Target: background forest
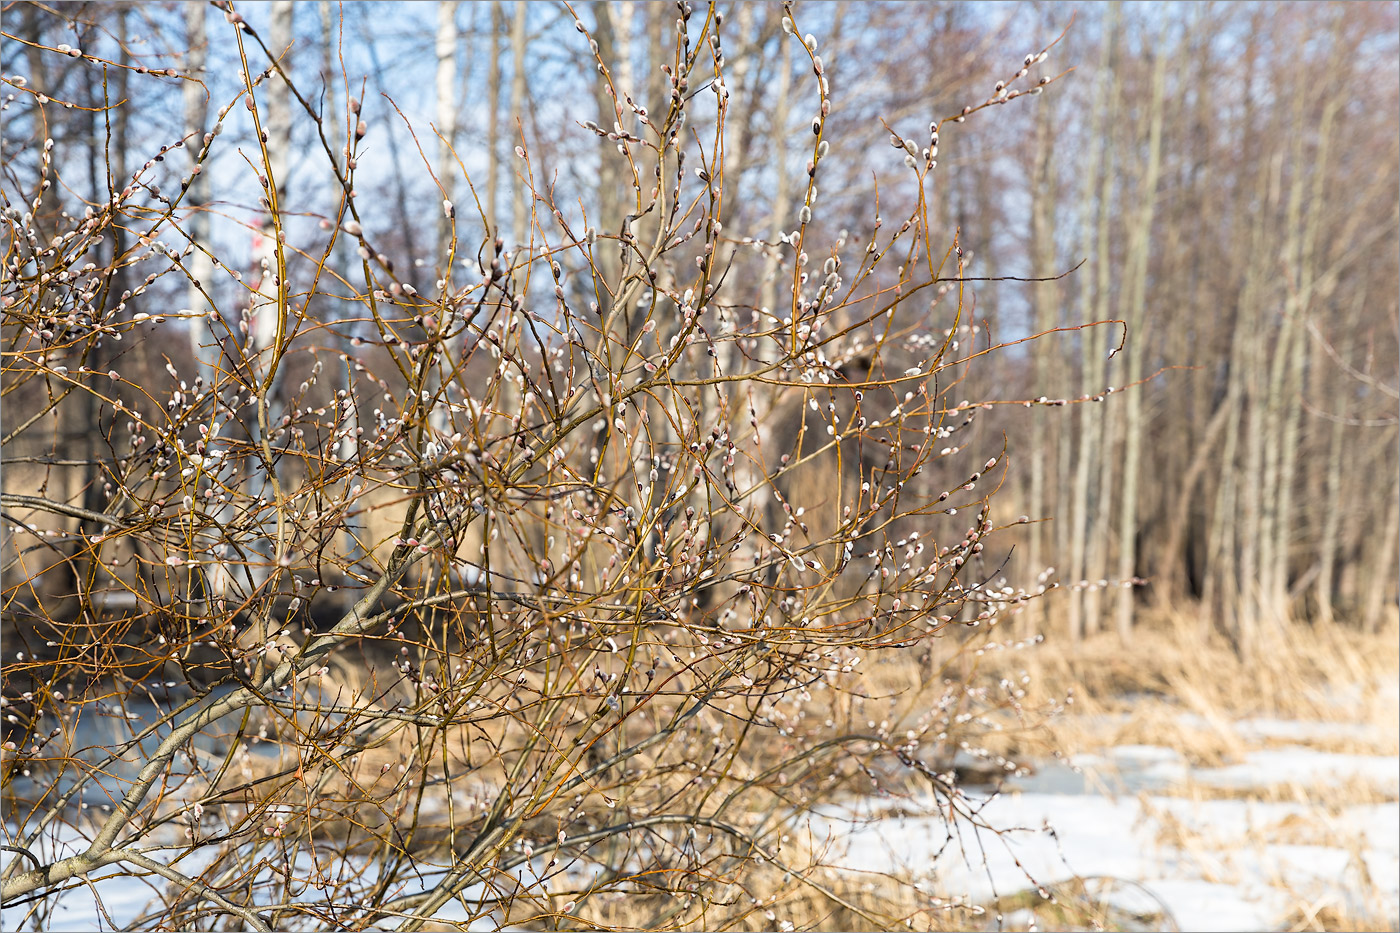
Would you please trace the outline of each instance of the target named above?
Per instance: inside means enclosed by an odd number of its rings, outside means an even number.
[[[1239,717],[1390,721],[1400,581],[1400,7],[1392,3],[754,3],[270,2],[3,4],[3,593],[7,922],[48,923],[58,885],[113,863],[163,893],[128,924],[421,928],[955,928],[1014,908],[1000,892],[969,901],[894,871],[854,884],[795,820],[834,820],[833,801],[931,794],[946,848],[963,823],[1001,835],[965,792],[1093,744],[1065,709],[1124,718],[1104,746],[1169,744],[1195,767],[1247,760]],[[1303,930],[1391,920],[1393,900],[1286,915]],[[1042,890],[1065,924],[1115,923],[1082,888]],[[318,859],[330,852],[356,870],[333,876]],[[1369,738],[1337,751],[1394,752]],[[1180,727],[1181,708],[1212,723]]]
[[[929,206],[940,229],[960,231],[973,283],[968,343],[982,347],[1098,320],[1124,320],[1130,337],[1122,353],[1106,358],[1122,332],[1108,328],[1060,333],[991,355],[968,377],[967,398],[1035,399],[1057,410],[1036,418],[1002,406],[976,424],[982,434],[1007,433],[1014,460],[1001,505],[1036,517],[1007,570],[1049,574],[1073,590],[1053,611],[1070,634],[1131,627],[1137,606],[1188,605],[1242,641],[1257,627],[1296,618],[1378,625],[1396,593],[1397,488],[1396,361],[1396,167],[1394,7],[1386,3],[1300,8],[1245,4],[1089,8],[832,3],[807,11],[829,67],[840,62],[849,99],[831,115],[833,156],[820,225],[859,231],[879,174],[899,166],[879,122],[906,133],[993,83],[1012,33],[1065,34],[1059,55],[1075,72],[1053,94],[998,114],[998,119],[945,155]],[[618,183],[582,122],[610,125],[611,99],[553,95],[551,87],[586,88],[597,76],[564,8],[495,3],[396,8],[375,4],[250,5],[290,74],[318,88],[328,136],[343,135],[339,73],[348,69],[365,124],[386,130],[363,157],[358,184],[380,207],[368,221],[378,247],[421,290],[444,243],[441,196],[479,202],[455,221],[464,240],[480,239],[483,224],[511,244],[527,241],[531,209],[512,150],[527,141],[534,170],[604,211]],[[104,84],[93,70],[12,41],[7,58],[53,96],[90,109],[113,97],[132,103],[109,111],[34,107],[34,96],[12,85],[5,126],[10,180],[25,191],[39,169],[36,117],[41,114],[63,171],[91,185],[143,163],[147,143],[212,119],[211,105],[186,82],[113,69]],[[790,169],[805,160],[790,138],[808,119],[789,102],[816,78],[781,45],[780,6],[739,4],[732,13],[731,111],[725,170],[732,192],[721,220],[779,233],[796,213]],[[205,74],[214,102],[237,81],[236,50],[194,12],[165,4],[75,5],[58,18],[33,5],[7,9],[7,30],[22,40],[97,49],[124,64]],[[233,273],[255,274],[261,221],[240,156],[229,146],[194,181],[193,203],[210,206],[191,232],[215,238]],[[577,9],[638,103],[665,99],[657,58],[671,15],[661,4]],[[316,128],[277,113],[274,87],[266,129],[284,204],[297,218],[325,215],[334,192],[301,168]],[[776,256],[734,248],[732,276],[771,280]],[[23,453],[93,442],[89,419]],[[1141,383],[1144,388],[1088,406],[1065,403]],[[187,373],[190,351],[175,340],[159,349]],[[230,113],[224,133],[247,134],[247,114]],[[68,205],[54,186],[36,216]],[[219,276],[211,293],[237,296],[239,283]],[[166,301],[187,304],[173,280],[162,279]],[[1148,582],[1138,591],[1102,586],[1137,576]]]

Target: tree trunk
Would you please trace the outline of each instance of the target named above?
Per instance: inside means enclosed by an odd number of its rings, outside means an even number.
[[[1085,171],[1079,223],[1083,238],[1081,247],[1085,258],[1095,255],[1107,234],[1107,203],[1100,203],[1111,191],[1112,139],[1104,134],[1108,74],[1115,57],[1116,26],[1119,6],[1110,6],[1102,28],[1103,37],[1090,114],[1089,149]],[[1087,596],[1080,584],[1087,577],[1089,556],[1088,539],[1092,504],[1090,498],[1090,475],[1105,412],[1102,407],[1086,404],[1078,407],[1079,433],[1072,495],[1069,612],[1069,635],[1072,640],[1080,640],[1087,631]],[[1102,393],[1102,362],[1104,339],[1096,326],[1083,334],[1082,383],[1084,393]],[[1084,271],[1081,291],[1080,320],[1094,321],[1095,297],[1094,282],[1099,279],[1096,269]]]
[[[362,324],[351,321],[339,333],[341,352],[347,355],[344,363],[330,367],[333,391],[344,390],[347,394],[344,401],[345,429],[342,438],[332,454],[343,464],[356,461],[359,451],[357,429],[360,424],[357,391],[352,377],[354,353],[352,341]],[[324,129],[327,139],[343,141],[349,137],[342,119],[343,112],[336,93],[339,76],[335,54],[338,43],[337,21],[330,0],[319,0],[318,6],[321,28],[321,69],[325,98],[324,119],[328,125]],[[342,531],[342,547],[349,567],[354,568],[367,554],[361,543],[364,539],[365,525],[358,512],[352,511],[346,518]],[[329,261],[329,267],[339,274],[345,273],[345,237],[337,240]],[[338,281],[332,276],[323,287],[333,296],[342,289]],[[353,470],[343,482],[346,489],[352,488],[359,477]],[[331,157],[337,166],[344,167],[344,160],[333,146]]]
[[[1334,620],[1334,579],[1336,567],[1337,547],[1343,507],[1341,489],[1345,408],[1331,425],[1326,462],[1323,522],[1318,548],[1318,571],[1314,585],[1317,613],[1316,620],[1319,625],[1330,625]]]
[[[1237,400],[1228,395],[1212,415],[1201,438],[1195,446],[1192,458],[1175,489],[1176,499],[1168,517],[1165,545],[1162,551],[1164,562],[1154,586],[1154,601],[1159,607],[1171,604],[1186,589],[1180,577],[1184,563],[1185,540],[1191,526],[1191,508],[1198,498],[1197,488],[1208,466],[1220,464],[1213,457],[1216,447],[1230,422],[1231,414],[1237,405]]]
[[[1126,348],[1126,367],[1125,384],[1131,386],[1142,378],[1143,363],[1148,341],[1145,333],[1148,263],[1161,165],[1167,53],[1158,51],[1152,77],[1152,95],[1148,119],[1147,166],[1141,186],[1141,207],[1135,220],[1134,240],[1128,267],[1129,300],[1125,315],[1131,339]],[[1119,514],[1117,631],[1125,641],[1131,635],[1135,589],[1130,581],[1136,576],[1136,554],[1138,487],[1143,432],[1142,387],[1130,389],[1124,402],[1124,441],[1123,474]]]
[[[1086,634],[1096,633],[1102,625],[1101,603],[1107,574],[1112,514],[1111,506],[1116,458],[1117,425],[1120,419],[1120,405],[1115,401],[1108,401],[1091,428],[1090,446],[1098,466],[1098,490],[1094,497],[1086,559],[1087,586],[1085,600],[1084,625]],[[1091,320],[1105,320],[1117,316],[1112,313],[1112,213],[1117,135],[1110,129],[1105,135],[1106,148],[1099,200],[1099,227],[1096,239],[1096,260],[1095,310]],[[1085,341],[1089,356],[1090,391],[1103,391],[1108,371],[1107,347],[1114,336],[1102,327],[1093,330]],[[1116,122],[1121,100],[1121,78],[1116,72],[1116,55],[1111,57],[1108,69],[1107,114],[1106,125],[1111,128]],[[1112,21],[1116,24],[1120,8],[1116,2],[1111,8]]]
[[[436,66],[436,119],[439,138],[437,166],[436,171],[444,199],[455,203],[455,182],[459,172],[454,151],[457,127],[457,102],[455,98],[457,63],[458,31],[456,22],[457,0],[438,0],[435,42]],[[445,208],[438,215],[437,255],[435,259],[442,267],[445,273],[451,262],[450,252],[455,232],[455,225]]]
[[[1336,593],[1335,584],[1339,543],[1343,514],[1346,506],[1342,491],[1344,456],[1345,421],[1351,414],[1350,406],[1343,402],[1335,413],[1328,430],[1328,442],[1323,481],[1322,521],[1317,560],[1318,572],[1314,582],[1314,590],[1318,625],[1334,623]],[[1344,338],[1336,348],[1343,359],[1350,359],[1356,343],[1356,333],[1361,327],[1368,291],[1362,288],[1356,292],[1349,320],[1343,320]],[[1321,372],[1326,365],[1319,351],[1313,363],[1314,371]],[[1334,397],[1344,399],[1342,392],[1336,392]]]
[[[291,118],[289,89],[285,80],[275,76],[266,83],[267,169],[270,183],[274,187],[278,206],[285,211],[287,206],[283,201],[288,189]],[[267,264],[259,273],[259,295],[253,315],[253,343],[258,353],[268,351],[276,340],[278,320],[276,250],[274,223],[270,215],[265,216],[261,233],[254,250],[254,259]],[[293,40],[293,3],[288,0],[274,0],[270,7],[269,48],[273,55],[278,56],[284,71],[290,71],[294,57],[288,49]]]
[[[213,288],[213,266],[205,250],[209,248],[209,219],[203,208],[209,199],[209,177],[202,171],[192,177],[185,201],[190,210],[186,226],[190,239],[196,247],[189,260],[190,282],[186,288],[188,308],[199,316],[190,319],[191,350],[198,374],[207,385],[213,383],[214,367],[207,349],[212,343],[208,314],[212,308],[203,291]],[[208,44],[205,23],[207,4],[193,0],[187,0],[183,8],[187,29],[187,74],[198,79],[205,72]],[[193,136],[187,147],[193,167],[204,145],[202,138],[208,123],[208,99],[205,89],[195,81],[186,81],[183,86],[185,132]]]
[[[1302,399],[1307,358],[1306,322],[1312,313],[1316,266],[1315,255],[1321,217],[1325,208],[1323,182],[1326,177],[1335,121],[1340,102],[1334,94],[1326,101],[1318,130],[1318,149],[1311,163],[1300,159],[1295,162],[1295,175],[1302,179],[1306,171],[1311,173],[1311,187],[1301,240],[1292,258],[1295,269],[1286,272],[1297,283],[1285,307],[1286,325],[1293,333],[1287,371],[1281,388],[1283,409],[1282,446],[1275,525],[1274,564],[1269,577],[1275,613],[1286,620],[1292,615],[1289,599],[1289,558],[1295,529],[1294,498],[1299,448],[1301,440]]]
[[[1245,360],[1248,416],[1242,489],[1243,503],[1238,547],[1240,552],[1239,585],[1243,602],[1241,619],[1254,633],[1263,619],[1260,584],[1266,544],[1265,504],[1265,490],[1273,479],[1270,474],[1273,452],[1280,442],[1272,412],[1267,362],[1266,278],[1271,277],[1270,260],[1274,252],[1274,242],[1268,226],[1280,194],[1279,184],[1282,167],[1282,153],[1276,153],[1264,175],[1269,180],[1267,196],[1258,219],[1257,248],[1251,256],[1249,275],[1255,287],[1246,287],[1247,298],[1242,298],[1241,306],[1250,327],[1241,337],[1246,349]],[[1243,639],[1247,646],[1252,640],[1252,635]]]
[[[1031,242],[1033,277],[1047,279],[1056,275],[1055,225],[1056,169],[1053,109],[1051,101],[1042,96],[1038,101],[1032,177]],[[1030,483],[1028,513],[1035,523],[1031,525],[1028,546],[1028,571],[1038,575],[1045,569],[1044,544],[1049,534],[1041,519],[1046,516],[1046,477],[1050,449],[1046,417],[1036,417],[1031,420]],[[1033,285],[1034,331],[1043,334],[1056,326],[1060,299],[1058,281],[1042,281]],[[1031,394],[1051,392],[1046,382],[1051,372],[1059,368],[1047,366],[1047,356],[1060,350],[1040,339],[1030,344]],[[1032,607],[1031,622],[1037,628],[1043,623],[1043,604],[1036,602]]]
[[[527,4],[518,0],[513,7],[513,22],[511,32],[512,76],[510,110],[513,121],[518,121],[512,128],[512,134],[519,134],[519,126],[524,120],[526,105],[527,38],[526,29]],[[522,180],[514,180],[512,184],[512,231],[515,249],[525,245],[529,237],[529,219],[526,201],[526,186]]]
[[[1400,537],[1400,474],[1392,460],[1388,465],[1391,478],[1389,485],[1385,519],[1382,524],[1377,541],[1368,551],[1375,555],[1368,569],[1367,580],[1363,594],[1361,619],[1366,632],[1377,632],[1385,619],[1385,604],[1388,599],[1394,601],[1394,585],[1396,577],[1397,541]],[[1393,431],[1387,448],[1395,450],[1396,436]]]
[[[501,86],[500,39],[505,27],[501,0],[492,0],[490,18],[487,85],[487,177],[486,222],[488,239],[499,234],[498,193],[500,181],[500,102]]]
[[[782,248],[776,245],[779,237],[788,229],[793,220],[792,199],[792,184],[788,170],[789,153],[786,129],[790,117],[789,102],[792,84],[792,42],[783,41],[779,65],[778,86],[773,99],[773,110],[771,119],[773,151],[772,163],[775,168],[774,191],[770,214],[771,218],[769,241],[774,244],[766,250],[760,278],[760,307],[766,312],[782,315],[776,306],[779,296],[779,275],[782,262]]]
[[[618,234],[624,212],[621,208],[622,199],[617,144],[601,137],[598,143],[599,170],[596,203],[588,226],[600,237],[591,247],[596,269],[593,286],[594,298],[598,305],[600,320],[609,318],[614,290],[618,287],[621,264],[619,254],[620,242],[601,238]],[[598,57],[608,68],[618,59],[618,49],[612,21],[611,4],[606,0],[595,0],[593,6],[596,22],[593,37],[598,46]],[[607,76],[599,74],[595,84],[595,99],[599,126],[609,131],[621,121],[621,115],[609,87]]]

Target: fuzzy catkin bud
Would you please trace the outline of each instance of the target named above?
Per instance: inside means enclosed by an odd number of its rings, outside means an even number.
[[[794,35],[795,29],[793,22],[790,17],[784,16],[781,21],[781,24],[783,32],[788,35]]]

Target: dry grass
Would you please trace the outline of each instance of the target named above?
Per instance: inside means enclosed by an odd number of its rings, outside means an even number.
[[[496,918],[510,928],[533,930],[595,930],[640,931],[670,929],[730,931],[859,930],[922,931],[929,933],[989,928],[995,909],[931,897],[905,881],[878,873],[816,867],[789,873],[770,863],[748,862],[714,898],[703,900],[667,886],[665,873],[641,872],[630,884],[631,890],[613,890],[588,896],[573,890],[543,896],[537,891],[524,891]],[[436,921],[425,930],[464,931],[471,925],[467,922]]]
[[[932,898],[905,881],[877,873],[818,868],[794,877],[768,866],[750,866],[742,888],[735,886],[723,902],[703,910],[686,911],[679,896],[643,893],[609,897],[606,901],[591,901],[586,923],[578,929],[598,927],[628,931],[670,928],[739,931],[804,930],[872,930],[925,931],[929,933],[986,928],[990,918],[986,908]]]
[[[1102,633],[1073,646],[1051,641],[1049,650],[1036,653],[1042,681],[1057,674],[1080,686],[1086,697],[1118,702],[1142,693],[1155,693],[1174,699],[1203,714],[1217,713],[1238,717],[1263,714],[1296,719],[1329,719],[1343,712],[1357,685],[1366,685],[1365,699],[1380,692],[1381,682],[1400,669],[1400,649],[1395,622],[1374,634],[1340,626],[1321,628],[1299,623],[1283,626],[1258,658],[1242,660],[1220,634],[1204,630],[1199,620],[1176,614],[1160,614],[1145,618],[1125,645],[1116,634]]]
[[[1206,633],[1198,620],[1164,614],[1147,619],[1126,645],[1115,633],[1102,633],[1075,644],[1052,638],[1030,650],[987,649],[956,655],[953,634],[942,650],[923,656],[893,650],[867,668],[867,699],[851,702],[850,715],[881,714],[903,729],[952,680],[1023,685],[1025,692],[1014,710],[1003,707],[986,713],[992,724],[975,736],[988,755],[1030,762],[1055,754],[1100,753],[1130,744],[1172,749],[1193,769],[1240,763],[1251,750],[1303,746],[1323,753],[1382,756],[1400,753],[1400,705],[1395,687],[1400,674],[1400,629],[1395,620],[1375,634],[1337,626],[1325,629],[1294,623],[1276,633],[1272,648],[1257,659],[1241,659],[1222,636]],[[1302,805],[1303,813],[1254,827],[1238,845],[1252,850],[1274,845],[1312,845],[1356,851],[1357,835],[1336,818],[1350,807],[1394,802],[1396,791],[1361,776],[1280,781],[1263,786],[1215,786],[1189,780],[1152,793],[1201,801],[1232,799]],[[1054,905],[1027,891],[985,906],[986,915],[962,914],[963,929],[996,928],[995,913],[1007,914],[1010,929],[1033,913],[1040,928],[1140,929],[1161,919],[1115,914],[1081,884],[1057,890]],[[1296,930],[1374,930],[1394,928],[1380,907],[1365,910],[1317,899],[1277,878],[1274,886],[1289,892],[1296,904],[1282,928]],[[1219,846],[1171,814],[1143,804],[1161,826],[1160,842],[1203,866],[1220,862]],[[804,906],[797,929],[862,929],[860,924],[833,926],[834,914]],[[892,907],[911,893],[896,886],[880,893]],[[1302,731],[1267,728],[1275,721],[1307,723]],[[1235,872],[1223,867],[1214,879],[1231,884]],[[1062,714],[1046,715],[1067,698],[1073,698]]]
[[[1337,824],[1342,800],[1349,806],[1374,802],[1347,792],[1323,802],[1315,799],[1317,789],[1291,785],[1283,799],[1274,799],[1275,788],[1261,789],[1248,796],[1253,801],[1300,803],[1308,808],[1304,813],[1292,813],[1275,821],[1252,826],[1239,838],[1231,841],[1230,850],[1222,850],[1220,841],[1207,831],[1192,827],[1171,812],[1153,805],[1146,793],[1139,796],[1143,811],[1158,825],[1158,843],[1165,849],[1174,850],[1196,867],[1206,881],[1233,885],[1241,882],[1241,870],[1234,860],[1235,853],[1247,859],[1263,855],[1271,846],[1301,846],[1344,851],[1348,856],[1345,880],[1332,885],[1295,881],[1280,874],[1268,880],[1271,888],[1286,893],[1294,904],[1274,928],[1291,931],[1372,931],[1395,930],[1395,919],[1378,893],[1384,889],[1384,880],[1371,877],[1364,855],[1364,843],[1354,830]]]
[[[1069,754],[1101,752],[1132,743],[1175,749],[1191,767],[1216,767],[1240,761],[1252,750],[1300,746],[1326,753],[1384,756],[1400,753],[1400,708],[1396,688],[1400,667],[1400,643],[1394,621],[1376,634],[1338,627],[1319,629],[1296,623],[1277,633],[1272,649],[1252,661],[1241,660],[1219,637],[1205,637],[1197,621],[1164,615],[1148,621],[1126,645],[1114,633],[1095,636],[1078,645],[1050,643],[1017,659],[1031,676],[1035,695],[1044,699],[1074,691],[1074,712],[1047,723],[1041,740]],[[1200,801],[1229,799],[1300,805],[1302,811],[1252,827],[1232,847],[1245,852],[1280,845],[1319,846],[1351,852],[1356,901],[1345,905],[1334,896],[1293,889],[1286,878],[1274,879],[1273,887],[1288,892],[1295,904],[1280,928],[1290,930],[1394,930],[1394,920],[1375,899],[1358,897],[1378,886],[1366,873],[1358,832],[1338,819],[1348,808],[1394,802],[1397,791],[1360,776],[1329,776],[1322,779],[1280,780],[1263,786],[1212,786],[1188,779],[1151,793]],[[1158,842],[1201,866],[1208,878],[1229,884],[1237,880],[1215,841],[1142,796],[1142,806],[1160,828]],[[1294,721],[1310,724],[1305,733],[1275,732],[1250,726],[1249,719]],[[1038,911],[1042,926],[1051,918]]]
[[[1135,745],[1153,745],[1177,750],[1191,767],[1218,767],[1238,762],[1248,750],[1305,744],[1320,752],[1385,756],[1400,753],[1400,709],[1395,690],[1400,670],[1400,626],[1393,622],[1375,634],[1337,626],[1325,630],[1295,623],[1281,633],[1274,648],[1259,660],[1243,661],[1221,635],[1204,633],[1198,620],[1164,614],[1147,618],[1126,645],[1115,633],[1101,633],[1076,644],[1052,635],[1037,646],[1013,639],[970,650],[953,631],[936,641],[931,650],[892,649],[868,658],[850,692],[837,689],[814,691],[805,711],[807,722],[888,723],[893,732],[917,727],[921,717],[949,691],[970,683],[987,691],[981,698],[960,698],[961,708],[984,718],[956,737],[986,750],[988,759],[1027,762]],[[1312,725],[1306,738],[1249,728],[1248,719],[1295,721]],[[1022,691],[1014,703],[1006,703],[1007,687]]]
[[[998,928],[1008,930],[1118,930],[1161,929],[1168,921],[1168,913],[1165,905],[1158,911],[1135,912],[1111,903],[1111,896],[1125,888],[1138,888],[1135,884],[1105,877],[1073,879],[1047,888],[1048,898],[1036,891],[1027,890],[1000,898],[992,908]],[[1152,895],[1139,889],[1140,899],[1153,900]]]
[[[1165,616],[1145,625],[1127,646],[1111,633],[1073,645],[1051,640],[1025,650],[970,650],[953,635],[927,654],[895,648],[867,661],[861,674],[813,691],[804,719],[815,732],[829,719],[847,727],[887,722],[895,732],[914,723],[953,684],[1015,682],[1026,691],[1017,709],[989,701],[980,708],[988,723],[970,726],[968,734],[990,755],[1030,761],[1061,753],[1092,753],[1130,744],[1173,748],[1193,767],[1217,767],[1241,760],[1248,750],[1298,742],[1249,732],[1239,724],[1245,718],[1294,719],[1339,726],[1336,733],[1320,731],[1306,743],[1321,751],[1377,755],[1397,753],[1394,685],[1400,661],[1394,626],[1373,636],[1341,628],[1326,632],[1298,626],[1280,640],[1279,649],[1260,662],[1244,663],[1220,640],[1199,644],[1200,626]],[[945,904],[898,878],[815,866],[815,853],[783,851],[798,875],[788,875],[771,865],[749,865],[724,902],[701,914],[690,912],[683,893],[654,887],[588,898],[567,916],[559,905],[523,898],[512,907],[512,924],[531,929],[612,929],[699,928],[723,930],[836,929],[943,930],[997,928],[996,913],[1007,916],[1006,929],[1033,911],[1039,928],[1130,929],[1160,921],[1113,911],[1083,883],[1058,886],[1052,903],[1029,891],[987,905]],[[1242,846],[1315,845],[1349,849],[1355,842],[1334,818],[1344,807],[1393,801],[1395,795],[1359,777],[1318,785],[1285,781],[1265,787],[1218,787],[1189,782],[1153,793],[1197,800],[1237,799],[1305,804],[1309,812],[1254,827]],[[1375,918],[1299,896],[1287,929],[1385,929]],[[382,773],[384,764],[404,761],[409,730],[364,753],[348,767],[360,786],[385,791],[399,775]],[[1215,844],[1158,807],[1161,842],[1204,864],[1218,858]],[[273,799],[305,792],[283,763],[263,759],[252,764],[282,774],[265,785]],[[426,814],[416,843],[424,852],[450,847],[448,828],[433,814]],[[362,804],[360,815],[368,828],[385,821],[391,793],[383,802]],[[736,774],[761,769],[765,752],[760,746],[738,759]],[[842,783],[838,793],[863,793],[860,779]],[[1060,715],[1048,714],[1069,695],[1074,702]],[[308,768],[307,779],[314,784],[322,769]]]
[[[1073,696],[1072,713],[1048,723],[1041,742],[1068,754],[1128,744],[1153,744],[1178,749],[1192,765],[1217,766],[1237,759],[1246,748],[1298,743],[1288,739],[1255,739],[1243,733],[1239,721],[1253,717],[1339,725],[1337,732],[1306,743],[1324,751],[1355,754],[1397,754],[1400,714],[1395,691],[1400,664],[1400,629],[1394,622],[1374,634],[1336,626],[1324,630],[1297,623],[1281,629],[1273,648],[1255,660],[1242,660],[1217,633],[1204,635],[1199,621],[1176,615],[1161,615],[1147,618],[1126,644],[1114,633],[1101,633],[1075,645],[1053,638],[1033,651],[990,657],[990,663],[1006,677],[1025,671],[1030,677],[1028,704]],[[1357,731],[1357,723],[1375,727]]]
[[[1357,915],[1344,908],[1328,904],[1318,905],[1301,904],[1284,921],[1280,929],[1294,933],[1305,931],[1349,931],[1353,933],[1394,933],[1395,924],[1372,915]]]

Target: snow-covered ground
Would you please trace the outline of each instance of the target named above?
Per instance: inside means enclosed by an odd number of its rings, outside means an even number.
[[[114,865],[95,872],[51,902],[49,911],[37,922],[31,918],[28,926],[21,926],[28,912],[27,908],[6,906],[0,913],[0,929],[6,932],[25,929],[48,931],[110,931],[154,928],[142,923],[143,915],[154,910],[158,914],[162,896],[169,893],[170,885],[160,878],[138,879],[124,872],[121,866]],[[73,827],[62,826],[34,847],[35,854],[46,861],[81,853],[94,826],[86,834]],[[354,884],[363,889],[373,886],[378,877],[375,866],[358,860],[345,874],[354,876]],[[442,875],[443,868],[419,864],[415,890],[396,890],[395,895],[416,893],[427,888]],[[442,920],[465,923],[471,919],[463,907],[454,900],[435,915]],[[179,866],[182,871],[195,875],[209,863],[197,851],[181,859]],[[292,872],[300,877],[311,876],[313,867],[303,854],[296,857]],[[470,923],[471,930],[490,931],[498,928],[487,916]],[[272,875],[265,866],[257,875],[256,884],[265,887]],[[463,895],[470,900],[480,894],[481,886],[470,886]],[[307,899],[316,899],[316,890],[307,889]]]
[[[1150,746],[1122,746],[1103,756],[1081,756],[1069,767],[1051,768],[998,795],[970,795],[987,830],[950,827],[930,800],[924,816],[903,800],[894,816],[887,802],[869,799],[847,812],[828,811],[810,822],[814,842],[825,842],[832,858],[854,870],[887,873],[915,880],[931,895],[985,904],[1011,893],[1075,879],[1093,879],[1120,908],[1165,916],[1165,927],[1189,931],[1257,931],[1279,929],[1291,911],[1330,908],[1348,915],[1394,920],[1400,912],[1400,759],[1388,756],[1328,754],[1299,746],[1249,752],[1241,765],[1192,770],[1175,750]],[[1324,789],[1349,780],[1362,780],[1389,802],[1342,805]],[[1282,784],[1318,789],[1326,799],[1268,802],[1249,798],[1247,791]],[[1227,788],[1237,793],[1220,800],[1187,791],[1192,785],[1209,790]]]
[[[1242,762],[1219,768],[1193,768],[1173,749],[1144,745],[1122,745],[1098,756],[1078,756],[1067,764],[1051,763],[998,794],[969,792],[981,830],[962,820],[949,826],[934,800],[866,798],[847,810],[828,809],[808,821],[805,835],[837,865],[910,879],[931,897],[984,905],[1006,895],[1079,878],[1101,899],[1127,911],[1162,917],[1163,929],[1234,931],[1282,930],[1285,919],[1301,910],[1333,909],[1347,916],[1367,916],[1396,922],[1400,904],[1400,758],[1323,752],[1299,744],[1248,751]],[[43,928],[69,930],[130,928],[164,888],[164,882],[110,876],[114,866],[63,893]],[[1238,724],[1271,741],[1306,740],[1319,726],[1264,720]],[[70,829],[41,848],[45,859],[81,851],[79,833]],[[24,907],[8,907],[0,913],[0,928],[17,930]],[[1025,929],[1030,913],[1022,909],[1005,916],[1006,928]],[[1282,786],[1298,787],[1296,795],[1251,796],[1251,791]],[[1371,788],[1363,802],[1346,803],[1346,788]]]
[[[154,878],[148,883],[128,876],[112,877],[122,871],[121,866],[112,866],[93,873],[80,883],[50,901],[42,926],[35,926],[33,919],[28,926],[21,926],[29,912],[29,905],[6,905],[0,912],[0,928],[6,932],[24,929],[77,931],[130,929],[149,903],[157,899],[164,882]],[[79,854],[87,848],[87,842],[78,830],[67,826],[58,826],[53,833],[47,833],[30,849],[44,863]],[[18,844],[21,840],[14,838],[12,826],[4,826],[4,844]]]

